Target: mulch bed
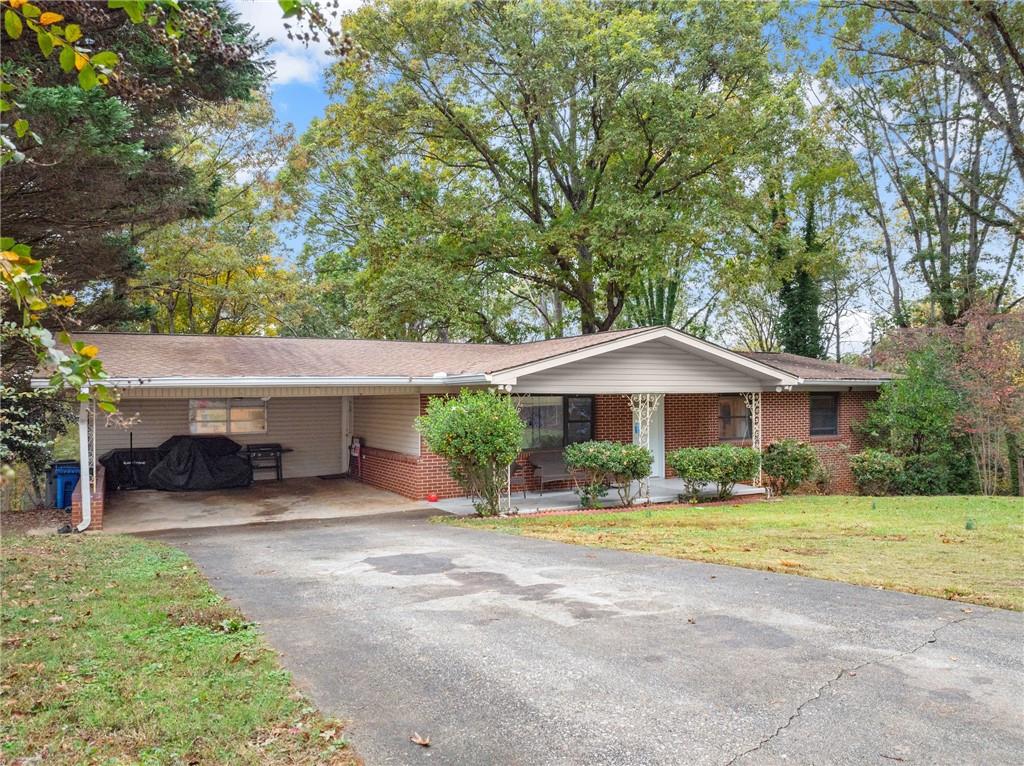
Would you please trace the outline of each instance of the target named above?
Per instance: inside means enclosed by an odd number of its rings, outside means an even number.
[[[35,509],[31,510],[7,511],[0,514],[0,531],[4,534],[55,534],[58,528],[70,522],[70,513],[57,509]]]
[[[509,515],[509,517],[534,517],[554,515],[578,515],[634,512],[677,508],[689,505],[688,501],[676,501],[664,503],[654,503],[646,505],[620,506],[614,506],[591,509],[571,508],[546,510],[534,512],[521,513]],[[767,496],[762,494],[752,494],[733,497],[725,500],[709,500],[696,503],[693,507],[720,506],[729,506],[765,500]]]

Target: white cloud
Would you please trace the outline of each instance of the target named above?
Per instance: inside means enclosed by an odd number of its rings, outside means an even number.
[[[288,51],[277,51],[272,48],[271,53],[275,66],[275,71],[273,83],[281,85],[294,82],[311,83],[316,82],[324,65],[319,54],[309,51],[299,54]]]
[[[863,353],[869,349],[873,336],[872,330],[873,316],[863,310],[852,309],[840,316],[840,330],[843,352]]]
[[[323,69],[331,62],[326,50],[326,42],[312,43],[308,48],[299,42],[288,39],[281,10],[276,0],[230,0],[231,5],[237,10],[244,21],[252,25],[256,34],[263,40],[274,39],[267,53],[275,65],[276,72],[272,82],[273,86],[291,83],[315,83],[320,79]],[[355,9],[362,0],[342,0],[339,7],[344,11]],[[294,19],[289,22],[296,28]]]

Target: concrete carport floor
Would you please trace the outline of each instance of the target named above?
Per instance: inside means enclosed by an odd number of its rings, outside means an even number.
[[[616,764],[1017,764],[1024,749],[1021,700],[1024,696],[1022,614],[832,582],[564,544],[430,523],[425,512],[275,525],[272,533],[250,526],[157,534],[188,552],[217,588],[259,624],[297,679],[325,711],[351,720],[350,736],[367,764]],[[428,749],[408,741],[413,732],[432,738]]]
[[[163,530],[258,524],[270,522],[339,518],[400,512],[425,507],[427,503],[411,500],[352,479],[332,477],[257,481],[245,488],[205,491],[173,492],[142,490],[113,492],[107,500],[102,530],[114,533],[133,533]]]

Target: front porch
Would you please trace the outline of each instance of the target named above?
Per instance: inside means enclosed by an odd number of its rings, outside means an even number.
[[[541,492],[535,491],[515,492],[511,495],[511,507],[521,513],[526,514],[554,510],[574,509],[579,507],[579,498],[573,490],[564,489]],[[684,490],[682,480],[673,478],[653,478],[648,479],[651,503],[668,503],[677,501]],[[457,515],[471,515],[475,513],[472,499],[468,497],[459,497],[437,501],[429,506]],[[733,497],[765,494],[764,488],[745,484],[736,484],[734,490]],[[602,507],[615,507],[619,505],[618,494],[612,489],[602,502]],[[717,493],[714,485],[707,485],[702,492],[702,497],[711,498]],[[644,496],[637,501],[637,505],[648,502]]]

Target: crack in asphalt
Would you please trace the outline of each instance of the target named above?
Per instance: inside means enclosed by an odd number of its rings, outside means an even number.
[[[896,661],[914,654],[928,645],[936,643],[938,639],[938,634],[953,625],[961,623],[984,615],[967,615],[948,621],[933,629],[925,640],[912,648],[884,658],[869,660],[852,667],[842,667],[837,674],[820,686],[812,696],[800,703],[786,721],[777,727],[775,731],[750,748],[736,755],[726,762],[723,766],[733,766],[745,757],[760,750],[792,725],[802,714],[804,708],[820,699],[825,692],[846,675],[852,674],[866,667]]]

